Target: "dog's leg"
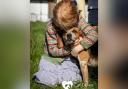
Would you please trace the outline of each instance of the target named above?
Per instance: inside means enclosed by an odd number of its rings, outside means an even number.
[[[85,61],[82,62],[81,60],[80,65],[80,66],[83,78],[84,84],[86,87],[88,84],[88,79],[89,81],[88,74],[88,69],[87,62]]]
[[[81,51],[83,52],[79,53],[78,58],[80,65],[81,70],[83,79],[85,86],[89,85],[88,84],[89,79],[88,68],[88,64],[87,66],[88,62],[88,61],[90,57],[88,51]]]

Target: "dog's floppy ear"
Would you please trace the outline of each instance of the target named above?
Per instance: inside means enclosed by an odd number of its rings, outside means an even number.
[[[79,28],[75,27],[73,29],[73,33],[75,33],[78,39],[81,35],[81,32],[80,32]]]

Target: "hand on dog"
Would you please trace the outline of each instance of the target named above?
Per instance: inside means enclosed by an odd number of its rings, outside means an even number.
[[[80,43],[81,40],[82,42],[83,38],[81,37],[79,37],[79,39],[75,41],[74,47],[73,48],[71,52],[72,56],[77,57],[80,51],[81,53],[82,49],[83,51],[84,49]]]
[[[79,53],[80,52],[85,49],[83,47],[83,46],[79,44],[80,45],[75,46],[72,50],[71,52],[72,56],[77,57]]]
[[[80,52],[85,49],[83,47],[80,43],[81,40],[82,42],[83,38],[81,37],[77,40],[76,40],[73,48],[71,52],[72,56],[77,57],[79,53]]]
[[[75,46],[79,45],[80,41],[84,40],[83,39],[82,37],[78,37],[80,38],[76,40],[74,46]]]

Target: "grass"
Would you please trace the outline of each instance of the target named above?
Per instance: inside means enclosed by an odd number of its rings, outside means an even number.
[[[32,75],[36,72],[38,71],[38,65],[42,54],[44,53],[43,48],[44,38],[44,34],[46,26],[46,23],[41,22],[37,21],[39,22],[31,22],[31,26],[30,33],[31,36],[29,37],[31,37],[30,42],[31,43],[30,48],[30,57],[31,55],[30,63],[31,67],[30,68],[30,77],[31,85],[30,83],[31,89],[63,89],[61,85],[58,85],[53,87],[49,87],[41,84],[37,84],[36,82],[32,80]],[[78,83],[73,85],[72,89],[98,89],[97,78],[90,78],[90,83],[88,87],[86,88],[84,87],[82,82],[78,82]],[[94,73],[93,72],[91,73],[93,77],[96,77]]]

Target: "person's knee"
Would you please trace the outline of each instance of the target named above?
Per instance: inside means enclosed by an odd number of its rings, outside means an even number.
[[[36,81],[37,79],[39,80],[35,82],[37,82],[45,85],[52,86],[56,85],[58,82],[58,80],[56,74],[49,72],[45,71],[41,71],[37,73],[36,73],[35,77],[36,75]]]

